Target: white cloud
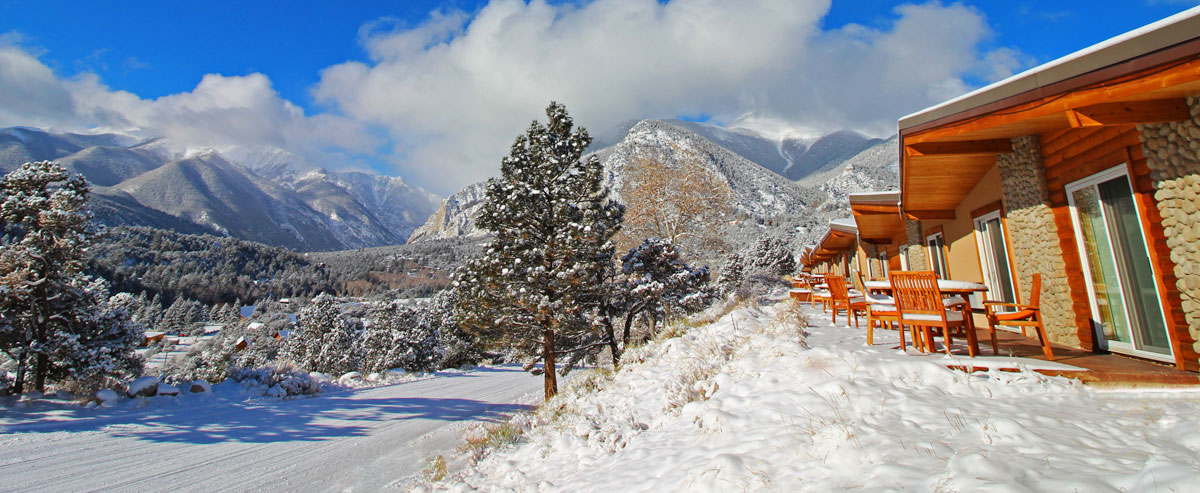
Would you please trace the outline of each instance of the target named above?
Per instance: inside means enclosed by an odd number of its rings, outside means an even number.
[[[358,37],[369,58],[326,67],[312,93],[329,111],[313,116],[279,96],[266,75],[206,75],[193,90],[151,100],[108,87],[91,71],[67,79],[57,75],[13,34],[0,36],[0,125],[34,125],[68,130],[99,126],[146,129],[188,146],[228,147],[269,145],[283,148],[327,167],[362,165],[349,155],[371,155],[383,141],[373,133],[382,129],[393,147],[375,157],[392,163],[396,173],[443,194],[495,173],[513,138],[553,100],[566,104],[578,123],[602,134],[623,120],[706,114],[718,122],[737,123],[775,135],[808,135],[849,128],[880,136],[892,134],[899,116],[965,92],[973,81],[998,79],[1023,67],[1027,58],[1014,49],[980,50],[991,33],[983,15],[972,7],[937,2],[896,7],[887,26],[847,26],[824,30],[820,22],[830,7],[829,0],[766,0],[735,2],[723,0],[598,0],[549,5],[542,0],[493,0],[477,12],[436,11],[416,26],[388,18],[364,24]]]
[[[395,140],[398,172],[446,191],[497,172],[499,162],[513,138],[553,99],[565,104],[579,123],[601,132],[624,120],[643,117],[668,118],[682,114],[709,114],[719,121],[756,125],[772,133],[809,133],[851,128],[882,136],[894,132],[897,117],[969,90],[965,77],[997,77],[1018,68],[1015,50],[981,53],[978,47],[991,33],[982,15],[974,8],[936,3],[899,6],[893,24],[881,30],[857,25],[822,31],[819,21],[829,9],[828,0],[766,0],[751,2],[708,0],[601,0],[550,6],[543,1],[493,0],[471,18],[460,12],[437,12],[424,24],[407,29],[390,24],[364,27],[360,41],[370,54],[371,63],[349,62],[325,69],[313,95],[350,116],[388,128]]]
[[[94,72],[83,72],[71,78],[60,78],[35,55],[15,44],[0,45],[0,126],[25,125],[75,132],[100,127],[165,137],[179,148],[211,147],[218,148],[269,146],[283,148],[311,162],[331,166],[352,165],[345,153],[370,153],[382,142],[369,133],[361,122],[332,114],[306,115],[301,108],[280,97],[266,75],[256,73],[244,76],[206,75],[192,91],[145,100],[132,93],[108,88]]]

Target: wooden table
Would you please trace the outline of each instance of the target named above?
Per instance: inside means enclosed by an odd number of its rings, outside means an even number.
[[[989,290],[984,284],[980,283],[964,281],[944,280],[938,279],[938,288],[943,294],[956,295],[969,295],[976,292],[984,292]],[[892,287],[890,281],[867,281],[863,283],[867,291],[885,293],[891,293]]]
[[[978,342],[975,336],[975,328],[969,300],[965,297],[977,292],[985,292],[989,290],[983,283],[939,279],[937,282],[939,290],[944,296],[962,296],[965,303],[950,305],[950,307],[958,307],[962,310],[967,327],[968,341],[971,346],[972,354],[979,354]],[[871,292],[892,294],[892,287],[890,281],[864,281],[864,288]]]

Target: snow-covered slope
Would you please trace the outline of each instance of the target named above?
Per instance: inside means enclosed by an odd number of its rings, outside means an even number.
[[[543,491],[1196,491],[1200,486],[1197,449],[1200,445],[1200,393],[1192,390],[1150,391],[1101,391],[1061,377],[1049,377],[1029,371],[1028,367],[1063,368],[1067,365],[996,356],[954,359],[941,355],[899,351],[896,331],[877,331],[874,346],[866,346],[864,332],[841,324],[831,327],[827,314],[806,310],[812,326],[803,329],[783,306],[755,307],[735,310],[712,324],[689,329],[683,336],[650,343],[626,353],[619,372],[575,376],[575,383],[535,415],[514,421],[526,431],[518,445],[498,452],[434,490]],[[973,364],[1020,369],[1015,372],[993,370],[970,374],[946,367]]]

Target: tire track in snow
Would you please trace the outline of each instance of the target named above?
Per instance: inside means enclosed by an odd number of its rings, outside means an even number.
[[[79,423],[64,423],[64,430],[53,431],[40,424],[35,431],[14,434],[15,440],[4,440],[6,456],[19,458],[14,462],[0,465],[0,489],[71,491],[98,490],[136,491],[155,490],[280,490],[381,489],[423,469],[424,449],[449,455],[457,444],[458,430],[471,422],[513,410],[523,397],[541,390],[541,380],[515,368],[489,368],[469,373],[305,399],[228,404],[223,406],[187,407],[119,417],[97,417],[106,423],[102,428],[78,432]],[[260,422],[266,430],[255,428]]]

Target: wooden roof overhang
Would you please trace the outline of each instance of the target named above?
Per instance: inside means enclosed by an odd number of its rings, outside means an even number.
[[[893,238],[905,229],[905,220],[901,213],[899,201],[901,196],[899,191],[892,192],[857,194],[850,194],[849,200],[859,237],[864,242],[875,244],[890,244]]]
[[[857,237],[857,226],[831,221],[829,229],[823,236],[813,251],[812,256],[815,262],[827,261],[855,248]]]
[[[1079,128],[1178,121],[1191,117],[1185,98],[1200,93],[1200,7],[1178,15],[918,113],[904,117],[899,123],[900,147],[901,201],[904,214],[913,219],[954,219],[957,206],[996,162],[995,155],[1012,151],[1010,138]]]

